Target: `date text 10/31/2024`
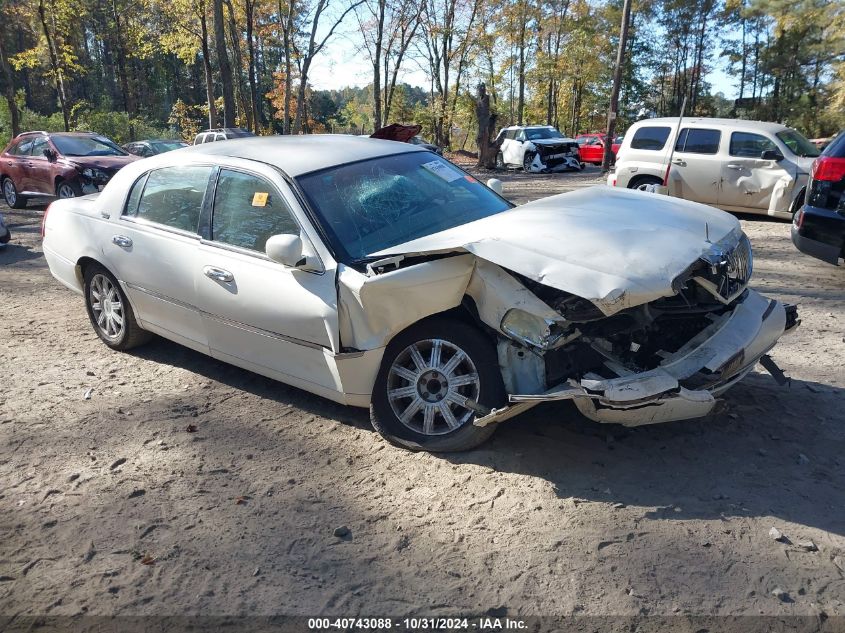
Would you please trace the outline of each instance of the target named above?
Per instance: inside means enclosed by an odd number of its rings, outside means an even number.
[[[483,631],[510,630],[523,630],[527,628],[527,624],[523,620],[512,618],[482,617],[474,618],[365,618],[358,617],[354,618],[308,618],[308,630],[371,630],[375,631],[396,629],[413,631],[426,630],[460,630]]]

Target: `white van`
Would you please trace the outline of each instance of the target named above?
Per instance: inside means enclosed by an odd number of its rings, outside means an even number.
[[[787,219],[802,205],[810,168],[819,150],[798,132],[781,124],[731,119],[701,118],[684,118],[679,128],[679,119],[674,117],[643,120],[632,125],[625,135],[617,156],[615,170],[608,177],[608,185],[639,189],[662,184],[669,166],[668,195],[716,206],[724,210],[764,214]],[[674,144],[675,150],[669,167],[670,151]]]

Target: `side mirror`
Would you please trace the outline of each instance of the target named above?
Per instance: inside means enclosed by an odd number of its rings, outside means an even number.
[[[45,148],[42,153],[47,158],[49,162],[55,162],[57,158],[56,154],[53,150],[49,148]]]
[[[265,250],[267,256],[272,260],[282,264],[287,267],[296,268],[305,264],[306,260],[303,254],[303,246],[301,238],[297,235],[285,234],[273,235],[266,241]]]
[[[489,188],[499,195],[503,195],[503,184],[501,180],[494,178],[490,178],[486,183],[487,187]]]
[[[784,159],[784,155],[780,151],[775,149],[776,150],[764,150],[759,157],[763,160],[769,160],[780,161]]]

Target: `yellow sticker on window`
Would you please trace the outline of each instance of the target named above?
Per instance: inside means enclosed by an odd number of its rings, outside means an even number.
[[[268,192],[255,192],[252,201],[252,206],[261,207],[266,206],[269,196]]]

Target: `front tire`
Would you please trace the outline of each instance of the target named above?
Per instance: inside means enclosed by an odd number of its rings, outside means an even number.
[[[396,336],[388,345],[375,383],[370,410],[372,426],[387,440],[395,445],[413,450],[448,452],[469,450],[480,445],[492,435],[495,426],[477,427],[472,424],[477,412],[464,404],[469,399],[487,408],[501,407],[507,400],[493,344],[478,330],[460,321],[436,316],[418,323]]]
[[[496,156],[496,169],[499,170],[503,170],[506,168],[502,152],[498,152]]]
[[[523,170],[527,173],[531,173],[531,166],[537,153],[528,151],[523,155]]]
[[[98,265],[90,265],[84,271],[84,294],[87,313],[97,335],[111,349],[125,351],[148,341],[153,336],[138,325],[131,306],[115,277],[103,267]]]
[[[27,202],[27,198],[19,194],[11,178],[8,177],[3,180],[3,194],[8,206],[14,209],[20,209],[25,207]]]
[[[77,183],[70,181],[60,181],[56,187],[56,196],[61,199],[78,197],[82,195],[81,187]]]

